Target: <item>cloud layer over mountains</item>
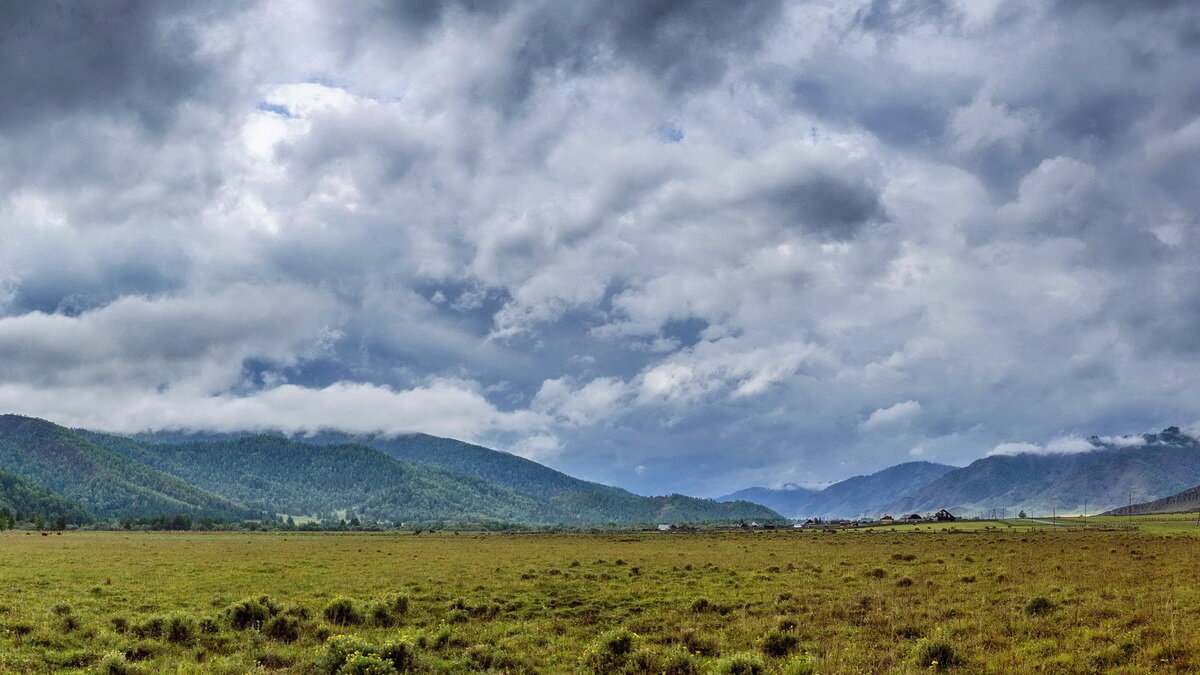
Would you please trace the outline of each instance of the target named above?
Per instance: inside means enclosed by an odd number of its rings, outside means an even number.
[[[719,494],[748,484],[815,483],[875,470],[909,457],[963,463],[1001,444],[1137,432],[1200,420],[1200,68],[1200,9],[1194,3],[994,0],[754,2],[366,2],[66,3],[23,1],[0,7],[0,409],[118,432],[161,427],[421,431],[490,443],[583,476],[640,490]]]

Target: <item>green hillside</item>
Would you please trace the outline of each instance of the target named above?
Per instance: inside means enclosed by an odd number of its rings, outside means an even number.
[[[421,434],[386,436],[375,434],[354,435],[335,432],[324,432],[301,439],[308,442],[327,444],[334,443],[357,443],[373,447],[398,460],[436,467],[476,477],[493,484],[536,497],[551,497],[565,493],[586,492],[599,492],[620,496],[637,497],[622,489],[578,479],[535,462],[512,454],[456,440]]]
[[[7,471],[0,471],[0,510],[7,509],[9,514],[29,520],[40,515],[47,523],[59,516],[64,517],[69,524],[84,524],[95,520],[84,506]]]
[[[511,491],[536,500],[549,522],[568,524],[635,524],[639,523],[764,520],[780,519],[779,514],[761,505],[743,501],[728,503],[680,495],[644,497],[619,488],[582,480],[511,454],[455,440],[420,434],[389,436],[370,434],[355,435],[337,432],[323,432],[292,439],[311,445],[342,445],[351,444],[369,446],[398,461],[451,472]],[[160,433],[144,435],[138,439],[159,443],[182,444],[199,442],[226,443],[248,436],[244,434],[178,434]]]
[[[148,443],[98,434],[91,436],[109,448],[224,497],[273,513],[322,518],[358,517],[376,521],[497,520],[534,523],[557,522],[560,515],[549,505],[472,477],[398,461],[371,447],[353,444],[327,445],[304,443],[276,435],[260,435],[224,440],[195,441],[182,443]]]
[[[72,431],[43,420],[13,415],[0,415],[0,468],[81,504],[99,517],[139,517],[183,513],[222,518],[246,518],[255,515],[246,508],[193,486],[180,479],[108,450]]]

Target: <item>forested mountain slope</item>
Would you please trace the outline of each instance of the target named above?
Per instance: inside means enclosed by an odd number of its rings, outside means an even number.
[[[46,488],[26,480],[14,474],[0,470],[0,509],[7,509],[10,514],[31,519],[36,516],[40,516],[48,523],[58,516],[64,517],[67,523],[82,524],[93,521],[94,517],[83,505],[54,493]]]
[[[679,495],[644,497],[619,488],[582,480],[511,454],[464,442],[421,434],[390,436],[371,434],[359,435],[336,432],[324,432],[312,435],[287,437],[276,434],[267,436],[307,445],[330,446],[352,445],[369,446],[395,460],[427,468],[444,470],[531,498],[540,506],[545,522],[573,524],[684,522],[712,521],[771,520],[780,518],[779,514],[764,506],[743,501],[730,503]],[[171,444],[208,443],[227,443],[252,436],[247,434],[175,434],[160,433],[138,436],[139,441]]]
[[[471,477],[395,460],[371,447],[355,444],[308,444],[277,435],[258,435],[239,438],[178,443],[148,443],[98,434],[92,436],[107,447],[210,491],[273,513],[326,518],[357,516],[375,521],[490,520],[537,523],[557,522],[561,516],[548,504]]]
[[[255,515],[252,511],[189,484],[185,481],[108,450],[72,431],[43,420],[15,415],[0,415],[0,468],[57,494],[78,502],[95,515],[103,517],[137,517],[183,513],[223,518],[247,518]]]

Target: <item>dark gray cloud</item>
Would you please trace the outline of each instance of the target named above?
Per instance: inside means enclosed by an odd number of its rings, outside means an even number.
[[[0,250],[0,408],[110,429],[346,426],[351,429],[422,430],[493,443],[587,476],[644,490],[720,494],[751,483],[821,483],[914,457],[965,462],[1000,444],[1126,433],[1200,421],[1197,272],[1200,146],[1200,12],[1194,3],[942,2],[372,2],[347,5],[251,0],[187,6],[164,3],[6,3],[0,14]]]
[[[216,64],[202,56],[195,28],[239,4],[225,2],[183,7],[166,3],[125,0],[106,2],[41,2],[37,0],[20,0],[0,6],[0,96],[5,102],[0,108],[0,125],[17,125],[44,121],[66,114],[132,116],[140,124],[159,128],[170,120],[175,106],[214,82]]]

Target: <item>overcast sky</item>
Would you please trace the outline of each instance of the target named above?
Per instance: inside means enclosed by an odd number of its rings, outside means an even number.
[[[647,1],[55,2],[28,0],[0,4],[0,410],[39,416],[64,424],[124,432],[161,428],[421,431],[489,444],[585,477],[648,493],[717,495],[749,485],[818,484],[915,458],[959,464],[1004,448],[1077,448],[1077,436],[1129,434],[1200,421],[1200,6],[1192,2],[961,0],[910,2]]]

